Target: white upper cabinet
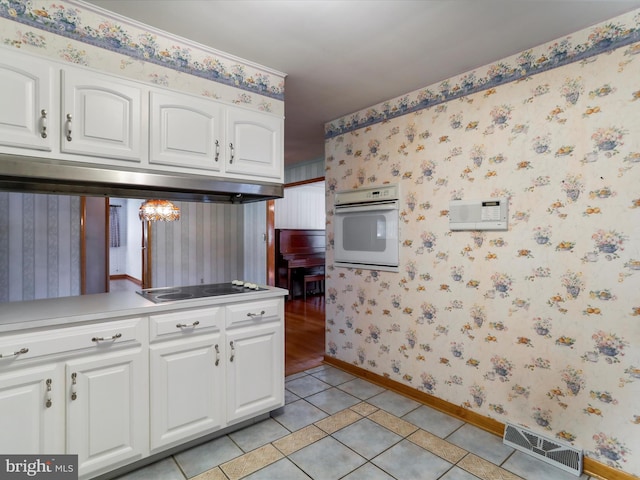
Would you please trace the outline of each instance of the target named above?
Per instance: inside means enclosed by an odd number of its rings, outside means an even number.
[[[222,120],[222,110],[220,104],[195,97],[172,92],[160,92],[152,91],[150,95],[150,163],[216,171],[220,171],[223,135]]]
[[[60,137],[61,152],[135,161],[139,162],[143,159],[142,104],[143,91],[138,84],[114,77],[77,69],[64,69],[62,73],[62,103]]]
[[[282,119],[271,115],[239,108],[229,107],[227,113],[227,140],[228,156],[225,171],[229,173],[266,177],[276,181],[283,181],[283,138],[284,126]]]
[[[0,119],[0,144],[14,147],[27,148],[48,151],[52,149],[52,137],[50,133],[50,123],[55,112],[51,112],[51,95],[53,75],[53,70],[50,64],[10,52],[2,52],[0,59]]]

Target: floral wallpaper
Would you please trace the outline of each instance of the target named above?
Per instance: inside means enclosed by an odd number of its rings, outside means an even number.
[[[574,445],[595,460],[636,476],[640,473],[640,275],[640,45],[639,10],[487,67],[326,124],[327,236],[327,354],[501,422],[516,423]],[[333,192],[385,184],[398,183],[401,191],[400,232],[400,273],[333,267]],[[450,232],[448,210],[451,199],[509,198],[509,231]]]
[[[248,63],[214,49],[209,50],[186,39],[179,39],[166,33],[110,13],[92,5],[73,0],[59,1],[54,3],[40,0],[0,0],[0,43],[63,61],[95,68],[125,77],[255,108],[255,109],[284,115],[284,73]]]

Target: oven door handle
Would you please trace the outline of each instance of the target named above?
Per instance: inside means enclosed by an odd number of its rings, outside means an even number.
[[[398,209],[398,202],[394,201],[384,202],[372,204],[354,204],[347,206],[335,206],[335,214],[358,212],[383,211],[396,210]]]

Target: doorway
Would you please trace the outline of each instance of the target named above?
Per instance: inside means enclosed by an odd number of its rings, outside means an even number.
[[[138,199],[116,198],[111,197],[109,201],[109,214],[108,221],[109,279],[110,291],[129,290],[137,290],[142,287],[144,270],[143,261],[143,254],[147,243],[145,237],[145,226],[138,216],[139,207],[142,201]],[[150,265],[150,255],[146,262]]]

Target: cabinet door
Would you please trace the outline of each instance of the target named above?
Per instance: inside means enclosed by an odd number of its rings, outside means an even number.
[[[262,324],[258,326],[227,331],[227,386],[228,390],[227,401],[227,423],[234,423],[270,411],[283,405],[284,399],[284,352],[282,322],[276,322]]]
[[[92,472],[100,472],[140,458],[148,452],[148,364],[140,348],[82,358],[67,362],[66,366],[67,396],[67,454],[78,454],[78,468],[81,478]]]
[[[150,347],[150,385],[151,451],[174,445],[221,428],[224,422],[224,348],[222,337],[219,333],[215,335],[197,336],[193,338],[156,344]]]
[[[209,100],[176,93],[169,93],[151,92],[150,103],[150,163],[208,170],[213,171],[219,171],[224,151],[222,135],[221,114],[221,109],[220,105]]]
[[[17,55],[12,52],[1,51],[0,59],[0,106],[0,144],[9,146],[50,151],[52,147],[52,138],[50,134],[51,104],[51,93],[53,77],[52,67],[42,60],[38,61],[25,55]]]
[[[266,177],[271,181],[283,181],[283,120],[274,116],[239,108],[229,107],[227,114],[227,160],[225,168],[226,172],[255,177]]]
[[[80,70],[67,69],[62,71],[61,152],[136,161],[141,161],[143,155],[142,132],[142,92],[138,85],[118,78]]]
[[[64,383],[63,366],[56,364],[37,367],[20,369],[0,374],[0,446],[0,451],[4,454],[65,454],[64,435]]]

